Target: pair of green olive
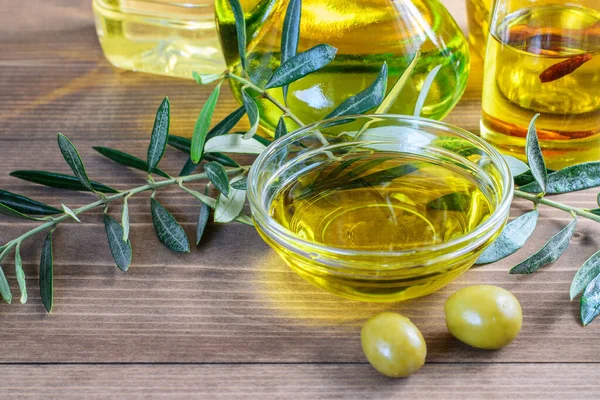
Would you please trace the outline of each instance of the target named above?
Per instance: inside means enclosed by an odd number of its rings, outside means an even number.
[[[499,287],[488,285],[480,285],[462,288],[449,297],[445,304],[446,324],[451,334],[461,341],[474,347],[485,349],[499,349],[510,343],[519,334],[522,323],[522,311],[518,300],[509,292]],[[382,374],[392,377],[405,377],[420,369],[424,365],[427,351],[425,341],[420,331],[407,317],[391,312],[382,312],[364,323],[361,334],[362,348],[370,364]]]

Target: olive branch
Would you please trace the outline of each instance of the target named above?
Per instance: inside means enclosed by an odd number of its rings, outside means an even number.
[[[164,99],[157,111],[148,149],[146,161],[118,150],[104,147],[93,147],[102,155],[124,166],[146,172],[146,184],[120,192],[90,179],[75,145],[64,135],[58,134],[58,146],[73,175],[42,171],[23,170],[11,172],[11,176],[42,185],[68,190],[91,192],[97,200],[74,210],[61,203],[60,209],[9,191],[0,190],[0,214],[40,222],[37,226],[0,246],[0,263],[13,250],[15,274],[21,295],[20,302],[27,302],[27,291],[20,252],[21,244],[36,233],[48,232],[43,244],[39,269],[39,286],[41,298],[46,311],[51,312],[53,304],[53,232],[64,222],[80,222],[79,215],[102,206],[108,243],[116,266],[126,272],[131,264],[132,250],[129,234],[130,227],[128,200],[139,193],[151,191],[150,207],[153,224],[158,238],[170,251],[190,252],[189,238],[174,217],[155,197],[158,190],[167,186],[177,186],[201,203],[196,232],[196,245],[200,243],[212,212],[216,223],[239,222],[252,226],[252,219],[243,213],[247,186],[246,177],[250,166],[242,166],[224,153],[260,154],[270,144],[270,140],[257,135],[260,117],[257,99],[265,99],[280,110],[281,115],[274,133],[275,139],[285,136],[289,130],[305,125],[287,105],[288,85],[323,68],[335,58],[336,49],[326,44],[321,44],[297,54],[301,16],[301,0],[291,0],[286,11],[282,34],[280,63],[262,88],[249,79],[246,49],[246,29],[240,0],[228,0],[235,17],[241,69],[240,75],[227,70],[220,74],[201,74],[194,71],[193,78],[201,85],[217,83],[198,116],[191,139],[169,135],[170,105],[168,98]],[[600,162],[579,164],[556,171],[547,170],[535,131],[535,117],[531,122],[527,136],[527,164],[511,157],[506,157],[518,187],[514,196],[533,202],[534,210],[515,219],[506,226],[494,243],[483,252],[477,262],[481,264],[494,262],[513,254],[525,244],[535,229],[539,203],[571,213],[574,219],[533,255],[510,270],[514,274],[531,273],[556,260],[564,253],[574,232],[578,216],[600,222],[600,208],[580,209],[549,199],[548,195],[570,192],[600,186]],[[362,91],[344,100],[327,117],[362,114],[372,110],[377,114],[386,113],[397,99],[419,60],[421,54],[416,51],[411,61],[392,87],[387,91],[388,74],[387,65],[383,64],[375,80]],[[588,259],[574,277],[570,292],[572,300],[581,293],[581,318],[584,325],[592,321],[600,312],[600,250]],[[234,80],[242,84],[242,105],[210,129],[222,84],[227,80]],[[177,177],[173,177],[158,167],[168,144],[190,155]],[[419,116],[434,77],[441,66],[431,68],[416,102],[414,115]],[[0,266],[0,295],[6,303],[12,302],[12,293],[4,271]],[[120,223],[109,214],[109,204],[122,202]],[[251,129],[241,133],[232,131],[245,114],[248,118]],[[186,183],[206,181],[204,193],[187,188]],[[282,88],[283,102],[278,101],[271,93]],[[209,195],[210,185],[218,191],[216,198]],[[203,169],[203,173],[194,173],[200,164]],[[327,138],[320,136],[321,143],[327,144]],[[367,128],[366,124],[355,136],[359,135]]]

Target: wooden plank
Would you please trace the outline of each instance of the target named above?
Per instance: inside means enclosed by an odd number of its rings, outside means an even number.
[[[56,398],[65,399],[98,399],[113,398],[142,399],[168,398],[253,399],[366,399],[403,398],[432,400],[453,398],[468,399],[563,399],[568,398],[597,399],[597,376],[600,371],[599,364],[507,364],[493,365],[471,364],[429,364],[408,379],[396,380],[386,378],[378,374],[367,364],[349,365],[275,365],[235,364],[231,365],[76,365],[0,366],[0,396],[4,399]]]

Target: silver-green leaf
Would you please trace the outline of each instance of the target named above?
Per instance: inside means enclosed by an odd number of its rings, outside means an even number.
[[[590,188],[600,186],[600,162],[588,162],[567,167],[552,173],[548,175],[546,190],[546,194],[554,194],[567,193]],[[532,182],[523,186],[519,187],[519,190],[531,193],[537,193],[541,191],[540,185],[536,182]]]
[[[328,114],[326,118],[331,118],[339,116],[348,115],[361,114],[380,105],[384,98],[386,92],[387,82],[387,64],[384,62],[378,75],[372,84],[364,90],[355,95],[348,98]]]
[[[121,271],[126,272],[131,264],[132,252],[131,244],[129,240],[125,241],[123,240],[124,234],[123,229],[119,223],[108,214],[104,214],[104,224],[110,250],[114,260],[115,264]]]
[[[245,106],[242,106],[235,110],[218,123],[207,133],[206,138],[207,140],[217,136],[223,135],[229,133],[241,119],[246,112]]]
[[[233,153],[256,154],[262,153],[267,147],[254,138],[244,139],[242,134],[229,134],[226,135],[215,137],[207,141],[205,145],[205,152],[224,152]]]
[[[572,221],[564,228],[555,235],[537,252],[511,269],[509,274],[530,274],[536,271],[540,268],[549,264],[557,260],[564,252],[567,248],[576,228],[577,219],[575,216]]]
[[[70,217],[77,222],[81,222],[77,215],[67,206],[63,204],[61,204],[63,210],[65,214],[66,214]]]
[[[300,34],[301,13],[302,7],[302,0],[290,0],[287,7],[282,30],[281,47],[281,58],[280,63],[282,64],[296,55]],[[284,103],[287,98],[288,87],[284,85],[283,90]]]
[[[598,251],[585,261],[585,262],[580,268],[575,275],[572,281],[570,289],[570,299],[572,300],[583,291],[588,284],[597,276],[600,274],[600,251]]]
[[[524,162],[512,156],[502,155],[507,164],[510,170],[513,177],[515,177],[527,172],[530,171],[529,166]]]
[[[306,76],[319,70],[331,62],[335,57],[338,49],[326,44],[319,44],[289,59],[281,64],[275,71],[265,86],[266,89],[284,86],[296,81]]]
[[[171,214],[155,199],[151,197],[151,211],[154,228],[158,238],[166,247],[173,251],[180,253],[190,252],[190,248],[189,241],[183,229]]]
[[[190,153],[192,161],[197,164],[201,160],[209,128],[218,99],[220,91],[221,81],[213,90],[204,105],[199,115],[194,128],[191,145],[191,153]]]
[[[592,322],[600,313],[600,275],[597,275],[586,287],[580,301],[580,317],[583,325],[585,326]]]
[[[7,280],[3,270],[2,271],[2,267],[0,267],[0,295],[5,302],[9,304],[11,304],[12,300],[12,295],[9,284]]]
[[[201,85],[203,85],[211,83],[216,81],[222,78],[224,74],[203,74],[196,71],[192,71],[192,76],[197,83]]]
[[[208,205],[202,203],[200,209],[197,223],[196,238],[196,245],[198,245],[201,241],[207,225],[209,219],[210,213],[210,209]]]
[[[485,264],[495,262],[511,255],[523,247],[535,229],[539,214],[538,210],[534,210],[516,218],[505,226],[503,230],[493,243],[484,250],[477,260],[475,264]]]
[[[246,39],[246,26],[243,9],[239,0],[228,0],[230,5],[231,6],[235,21],[237,37],[238,47],[238,51],[240,58],[241,65],[243,70],[247,70]]]
[[[36,220],[36,218],[29,216],[15,210],[8,206],[1,203],[0,204],[0,214],[3,215],[11,216],[17,218],[29,220]]]
[[[122,212],[121,221],[121,225],[123,230],[122,241],[127,242],[129,237],[130,225],[129,212],[128,201],[128,197],[125,197],[123,201]]]
[[[529,166],[534,177],[542,192],[546,192],[548,177],[544,159],[539,142],[535,125],[535,123],[540,114],[536,114],[530,122],[527,134],[525,151],[526,153]]]
[[[247,115],[251,126],[249,130],[243,135],[244,139],[248,139],[252,138],[255,134],[258,128],[259,122],[259,113],[257,105],[253,97],[248,94],[247,90],[243,88],[242,93],[242,98],[245,109]]]
[[[26,279],[25,274],[23,268],[22,260],[20,252],[20,244],[17,244],[15,250],[15,272],[20,291],[21,294],[20,301],[21,304],[26,304],[28,297],[26,285]]]
[[[170,121],[170,103],[168,98],[164,98],[156,113],[154,124],[148,149],[147,160],[148,167],[146,172],[151,173],[157,167],[165,151],[169,133]]]
[[[415,109],[414,107],[413,115],[419,117],[421,113],[430,90],[435,78],[442,67],[441,64],[433,68],[426,77],[420,90],[419,95],[415,104]]]
[[[212,161],[205,164],[204,169],[211,183],[222,193],[227,197],[229,193],[229,178],[225,169],[222,165],[216,162]]]
[[[86,172],[80,156],[77,150],[71,141],[67,137],[60,133],[59,133],[57,137],[59,148],[65,160],[75,175],[83,186],[90,191],[94,191],[92,184]]]
[[[10,172],[10,176],[27,181],[51,187],[70,190],[81,191],[90,191],[90,189],[84,186],[77,177],[53,172],[34,170],[19,170]],[[92,189],[97,192],[106,193],[118,193],[118,191],[99,182],[91,181]]]
[[[44,242],[42,249],[39,270],[39,284],[41,300],[47,312],[51,312],[53,305],[53,252],[52,237],[53,233],[51,230],[48,234]]]
[[[230,191],[229,196],[226,196],[221,193],[217,199],[214,216],[214,221],[220,223],[227,223],[232,221],[238,217],[242,211],[245,203],[246,191],[231,188]]]

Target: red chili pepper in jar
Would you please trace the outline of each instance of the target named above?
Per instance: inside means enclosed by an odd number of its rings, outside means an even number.
[[[592,55],[588,53],[584,53],[586,54],[577,55],[570,58],[561,62],[555,64],[551,66],[542,72],[539,76],[541,82],[544,83],[551,82],[559,79],[570,74],[583,65],[583,64],[592,59]]]

